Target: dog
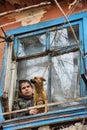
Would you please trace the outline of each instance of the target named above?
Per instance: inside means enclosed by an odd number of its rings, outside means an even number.
[[[35,87],[34,98],[34,106],[41,105],[45,104],[45,107],[41,108],[38,108],[38,113],[48,112],[47,111],[47,104],[48,100],[47,99],[47,95],[46,91],[45,91],[43,86],[43,82],[46,81],[43,77],[33,77],[35,78],[31,79],[31,83],[33,83]]]

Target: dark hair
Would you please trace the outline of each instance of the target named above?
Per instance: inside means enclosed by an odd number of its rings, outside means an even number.
[[[21,87],[22,83],[27,83],[25,82],[29,83],[32,88],[33,88],[33,87],[30,81],[26,79],[24,80],[19,80],[19,90],[21,93]]]

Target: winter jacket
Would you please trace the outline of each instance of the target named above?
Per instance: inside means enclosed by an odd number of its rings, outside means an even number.
[[[34,106],[34,102],[33,95],[31,97],[27,97],[21,96],[17,99],[14,101],[13,107],[13,111],[16,110],[26,109],[26,108]],[[29,115],[29,110],[25,111],[20,113],[20,112],[14,114],[14,117],[18,117],[25,116]]]

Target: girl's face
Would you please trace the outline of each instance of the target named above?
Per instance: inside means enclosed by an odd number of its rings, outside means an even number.
[[[31,96],[33,92],[33,89],[29,83],[25,82],[21,84],[21,92],[23,96]]]

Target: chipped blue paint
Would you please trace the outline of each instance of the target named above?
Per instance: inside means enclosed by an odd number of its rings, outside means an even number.
[[[87,111],[84,110],[86,110],[86,106],[81,106],[83,107],[77,107],[71,108],[60,110],[49,112],[46,114],[46,113],[30,116],[28,116],[24,117],[11,120],[7,122],[3,122],[2,124],[4,128],[4,130],[14,130],[26,128],[39,127],[45,125],[43,124],[47,125],[51,125],[57,123],[62,123],[66,121],[69,121],[78,120],[82,118],[86,118],[87,116]]]
[[[9,35],[7,34],[12,35],[17,36],[15,35],[21,34],[32,31],[39,30],[37,29],[42,29],[54,26],[55,24],[55,26],[59,24],[64,23],[65,19],[63,16],[62,18],[52,19],[54,20],[47,21],[40,23],[32,25],[22,27],[12,30],[7,31],[6,34]],[[85,18],[83,17],[87,17],[87,12],[85,12],[87,11],[83,12],[71,15],[69,18],[70,21],[79,20]]]
[[[4,57],[2,67],[2,71],[0,85],[0,97],[2,98],[3,91],[4,83],[5,74],[6,64],[7,50],[7,44],[5,43]],[[0,113],[2,113],[2,108],[1,99],[0,102]],[[1,114],[0,116],[0,121],[3,121],[4,119],[4,118]]]

